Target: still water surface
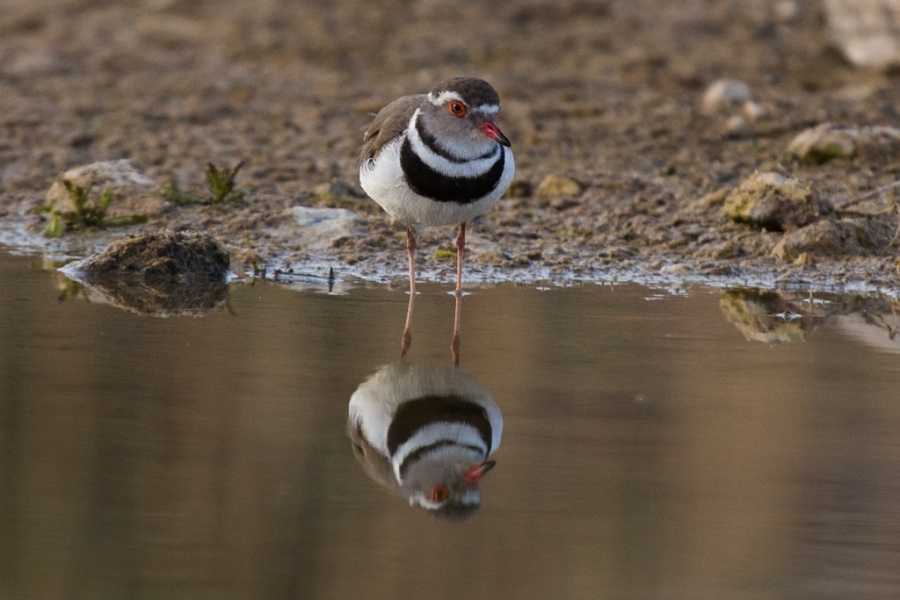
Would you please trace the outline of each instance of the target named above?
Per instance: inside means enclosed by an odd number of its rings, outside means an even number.
[[[634,286],[585,285],[566,289],[505,286],[476,288],[463,304],[461,374],[489,393],[502,413],[503,431],[494,468],[481,480],[481,508],[460,523],[431,516],[371,479],[355,457],[347,430],[348,402],[356,389],[381,367],[397,361],[407,299],[402,290],[358,287],[340,295],[269,285],[232,284],[226,305],[204,317],[145,317],[76,294],[61,301],[62,276],[33,266],[37,260],[0,254],[0,598],[406,598],[900,598],[900,340],[890,302],[832,297],[758,296],[697,288],[678,296]],[[409,363],[447,369],[454,303],[445,286],[425,285],[418,301]]]

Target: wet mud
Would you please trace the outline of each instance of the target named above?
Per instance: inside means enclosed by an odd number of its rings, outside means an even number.
[[[467,275],[472,281],[572,279],[703,281],[895,290],[900,273],[896,179],[900,179],[899,76],[852,66],[832,47],[827,19],[819,2],[687,0],[678,3],[594,1],[469,2],[450,11],[439,2],[238,3],[146,0],[132,4],[11,0],[0,6],[0,223],[3,242],[80,258],[127,234],[195,229],[215,236],[231,254],[233,271],[321,275],[333,269],[339,278],[403,279],[406,270],[403,231],[357,189],[356,158],[370,115],[398,95],[422,91],[444,77],[470,73],[488,79],[502,95],[500,125],[513,142],[518,174],[509,194],[471,228]],[[55,239],[44,236],[48,215],[35,213],[67,170],[125,158],[146,185],[117,189],[111,209],[146,215],[147,223],[69,232]],[[796,182],[816,198],[814,210],[787,207],[781,214],[803,215],[774,227],[729,217],[726,200],[759,171]],[[424,279],[443,280],[453,275],[452,229],[424,229],[419,238]],[[209,162],[224,168],[243,163],[234,183],[241,192],[220,203],[178,203],[160,190],[184,190],[202,199]],[[344,209],[339,218],[308,218],[307,209]],[[97,193],[114,185],[92,171]]]

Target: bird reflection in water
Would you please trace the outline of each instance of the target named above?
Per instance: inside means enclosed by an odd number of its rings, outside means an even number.
[[[411,504],[436,515],[456,519],[469,517],[481,504],[480,482],[496,463],[488,458],[499,446],[503,424],[500,409],[486,389],[455,367],[401,362],[384,365],[354,392],[349,403],[348,432],[355,455],[371,478],[389,490],[408,499]]]

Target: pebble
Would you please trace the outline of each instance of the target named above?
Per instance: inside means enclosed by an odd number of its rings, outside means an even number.
[[[692,272],[692,268],[688,265],[684,263],[676,263],[664,265],[658,270],[662,273],[672,275],[684,275],[688,274]]]
[[[747,122],[743,116],[736,114],[730,116],[727,121],[726,126],[727,131],[734,133],[739,133],[745,130],[747,126]]]
[[[313,195],[322,199],[337,199],[344,198],[357,199],[366,198],[366,194],[362,188],[356,185],[339,180],[336,180],[329,183],[324,183],[317,186],[312,190]]]
[[[752,93],[749,85],[742,81],[722,79],[716,81],[709,86],[704,93],[702,100],[703,110],[708,113],[713,113],[721,108],[739,104],[752,100]]]
[[[749,177],[737,188],[728,194],[722,209],[728,217],[737,223],[747,223],[772,231],[784,231],[801,227],[818,219],[832,210],[832,206],[815,191],[810,183],[794,178],[788,178],[774,172],[756,172]]]
[[[900,67],[900,0],[825,0],[824,7],[832,39],[852,64],[859,67],[872,68],[886,71]]]
[[[351,211],[341,208],[316,208],[297,206],[290,209],[296,223],[302,228],[301,239],[304,246],[309,249],[324,249],[330,247],[332,243],[341,238],[352,236],[356,227],[364,223],[363,219]]]
[[[552,198],[562,196],[578,196],[582,191],[582,187],[580,183],[571,178],[559,175],[552,174],[546,176],[540,183],[536,190],[536,196],[543,198]]]
[[[818,126],[801,131],[790,143],[788,147],[788,152],[806,162],[820,164],[836,158],[850,158],[856,154],[857,146],[857,135],[850,129],[837,127],[829,123],[825,123]]]
[[[746,100],[743,105],[743,114],[750,122],[756,121],[768,115],[767,109],[761,104],[751,100]]]
[[[835,258],[847,256],[864,256],[880,253],[889,242],[893,234],[894,226],[884,220],[880,220],[862,217],[842,219],[823,219],[804,227],[785,234],[772,251],[773,256],[785,262],[795,263],[799,260],[812,260],[800,258],[807,253],[812,257],[826,257]]]
[[[862,150],[881,149],[891,151],[900,151],[900,129],[888,126],[845,127],[828,123],[824,123],[801,132],[789,143],[788,152],[805,162],[821,164],[833,159],[851,158]]]
[[[774,3],[773,10],[775,19],[780,23],[791,23],[797,20],[800,12],[798,4],[795,0],[778,0]]]
[[[512,198],[523,198],[532,196],[534,192],[534,186],[528,180],[518,179],[513,181],[507,190],[505,196]]]
[[[109,216],[138,213],[149,216],[159,214],[167,205],[159,191],[159,184],[136,169],[129,159],[120,160],[97,162],[67,170],[52,184],[45,197],[46,203],[59,211],[74,211],[75,207],[63,181],[67,181],[80,187],[91,188],[93,197],[98,199],[103,190],[109,190],[115,197],[108,210]]]

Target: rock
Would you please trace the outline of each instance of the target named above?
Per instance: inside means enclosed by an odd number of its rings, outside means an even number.
[[[123,237],[96,254],[67,265],[64,269],[65,273],[90,278],[101,276],[139,275],[146,279],[192,279],[212,281],[225,281],[230,264],[229,254],[212,235],[189,231],[172,233],[168,232]]]
[[[691,273],[693,270],[691,266],[684,263],[676,263],[672,264],[663,265],[659,270],[660,273],[678,276],[683,276]]]
[[[816,164],[821,164],[833,159],[852,157],[861,152],[883,151],[893,153],[900,151],[900,129],[886,126],[846,127],[824,123],[800,132],[789,144],[788,151],[801,160]]]
[[[319,199],[359,199],[366,198],[366,194],[362,187],[339,180],[332,181],[334,182],[320,184],[313,189],[312,194]]]
[[[740,104],[752,100],[752,93],[749,86],[744,82],[736,80],[729,80],[723,79],[716,81],[707,88],[703,96],[702,103],[704,112],[711,113],[715,112],[721,108]]]
[[[793,155],[806,162],[820,164],[835,158],[848,158],[856,155],[856,137],[851,130],[826,123],[800,132],[790,143],[787,150]]]
[[[581,201],[568,196],[561,196],[550,199],[549,206],[558,211],[562,212],[581,205]]]
[[[900,0],[825,0],[825,9],[832,39],[852,64],[861,67],[889,70],[900,67]]]
[[[362,218],[347,209],[339,208],[314,208],[298,206],[291,209],[295,222],[302,228],[301,236],[303,244],[309,249],[324,249],[332,245],[335,241],[345,237],[352,236],[355,228],[364,222]]]
[[[776,292],[745,289],[732,289],[723,293],[720,299],[719,305],[726,318],[744,335],[747,340],[768,343],[781,343],[805,340],[805,332],[809,320],[790,318],[794,314],[789,303]]]
[[[230,257],[217,240],[208,234],[196,232],[177,232],[125,237],[114,242],[99,253],[65,266],[59,271],[89,289],[92,300],[101,299],[119,308],[139,314],[163,317],[188,315],[199,316],[223,306],[227,298]]]
[[[552,174],[546,176],[538,186],[535,193],[539,198],[552,198],[562,196],[576,196],[581,194],[582,190],[581,184],[573,179],[563,176]]]
[[[515,198],[523,198],[532,196],[534,192],[534,186],[527,180],[518,179],[513,181],[510,185],[505,194],[506,197]]]
[[[889,126],[871,126],[858,128],[857,132],[858,138],[858,148],[861,153],[883,153],[894,159],[900,152],[900,128]]]
[[[63,181],[67,181],[79,187],[91,189],[90,196],[98,199],[104,189],[114,194],[114,198],[106,213],[110,216],[130,214],[154,215],[159,213],[167,204],[160,193],[158,184],[135,169],[130,160],[123,160],[99,162],[71,169],[62,174],[51,186],[46,195],[46,203],[59,212],[74,212],[75,207]]]
[[[757,102],[750,100],[748,100],[743,103],[742,111],[746,119],[751,122],[756,121],[768,115],[768,111],[765,106]]]
[[[800,13],[800,9],[796,0],[777,0],[773,7],[774,16],[776,21],[780,23],[791,23],[797,20]]]
[[[832,210],[832,206],[815,191],[810,183],[794,178],[787,178],[775,172],[756,172],[728,195],[723,206],[723,210],[727,216],[735,222],[751,224],[772,231],[783,231],[801,227],[818,219]]]
[[[811,257],[839,258],[846,256],[863,256],[876,254],[889,244],[893,233],[893,227],[884,219],[864,218],[824,219],[807,226],[785,234],[772,251],[772,255],[785,262],[796,262],[803,254],[808,253]]]
[[[735,114],[730,116],[726,122],[725,126],[727,131],[733,134],[740,133],[746,129],[747,123],[743,116]]]
[[[301,226],[309,230],[328,227],[338,224],[357,224],[361,222],[360,218],[349,210],[337,208],[314,208],[297,206],[292,209],[295,221]]]

